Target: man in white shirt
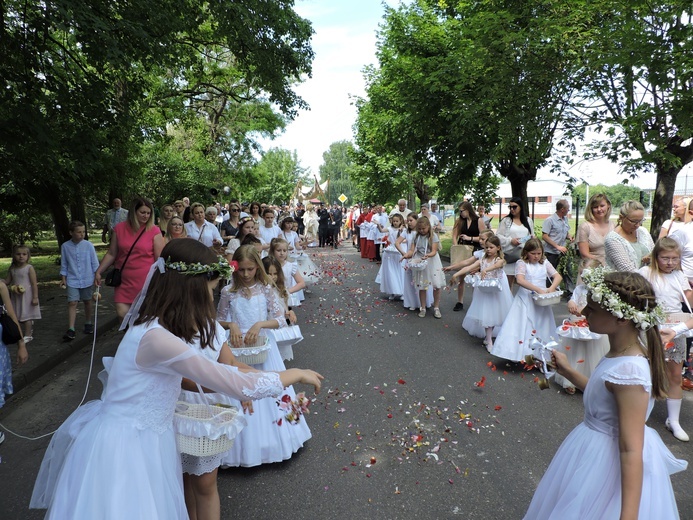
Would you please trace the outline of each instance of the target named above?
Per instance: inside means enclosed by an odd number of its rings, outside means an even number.
[[[436,217],[439,221],[441,225],[441,229],[444,224],[444,218],[443,213],[439,211],[437,202],[431,202],[431,214],[436,216]]]
[[[110,242],[113,232],[113,228],[119,223],[127,220],[128,214],[128,210],[122,208],[122,203],[119,198],[115,198],[112,203],[113,207],[107,211],[104,219],[104,223],[102,235],[102,241],[105,243]]]
[[[423,204],[421,207],[421,216],[425,216],[429,219],[432,229],[438,234],[442,229],[442,225],[440,221],[437,216],[431,213],[428,204]]]
[[[264,223],[260,228],[260,234],[262,238],[265,242],[269,244],[273,238],[277,238],[281,232],[279,227],[275,223],[275,214],[274,210],[270,208],[267,208],[262,212]]]

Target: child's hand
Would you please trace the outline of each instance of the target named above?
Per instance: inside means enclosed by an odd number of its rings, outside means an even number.
[[[231,323],[229,327],[230,332],[230,336],[229,338],[233,347],[236,348],[240,348],[243,344],[243,337],[239,327],[236,323]]]
[[[260,328],[256,322],[246,333],[245,338],[245,344],[248,345],[255,343],[257,341],[261,327]]]
[[[579,312],[577,304],[571,300],[571,301],[568,302],[568,311],[572,314],[576,316],[580,316],[580,312]]]
[[[243,412],[248,414],[251,415],[254,413],[253,405],[252,401],[242,401],[241,403]]]
[[[483,279],[484,279],[487,273],[485,269],[480,271],[480,278]]]
[[[301,377],[300,382],[304,384],[312,385],[315,389],[315,393],[318,394],[321,388],[321,382],[324,378],[322,375],[312,370],[307,369],[303,369],[301,372]]]
[[[562,352],[556,350],[552,350],[551,356],[553,364],[556,366],[556,370],[560,375],[565,376],[566,371],[571,368],[566,355]]]
[[[297,323],[297,317],[294,311],[293,310],[289,310],[286,314],[286,317],[292,325]]]

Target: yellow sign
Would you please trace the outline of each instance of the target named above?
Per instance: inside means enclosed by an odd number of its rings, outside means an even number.
[[[341,194],[338,198],[339,201],[343,203],[345,203],[347,199],[347,197],[343,194]]]

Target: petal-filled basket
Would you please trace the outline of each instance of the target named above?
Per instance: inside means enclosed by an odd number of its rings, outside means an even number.
[[[564,291],[558,290],[553,292],[545,294],[533,293],[532,298],[536,306],[548,306],[558,304]]]
[[[174,412],[174,427],[178,449],[180,453],[201,457],[216,455],[228,451],[233,445],[235,438],[245,425],[245,421],[238,415],[238,409],[234,407],[228,407],[211,406],[207,404],[196,404],[179,401]]]
[[[266,360],[271,346],[268,337],[263,335],[260,335],[255,343],[251,345],[244,344],[244,346],[237,348],[231,348],[231,351],[238,361],[251,365],[263,364]]]
[[[487,278],[485,279],[479,279],[475,286],[475,290],[478,290],[482,292],[492,293],[496,293],[502,290],[501,280],[497,278]]]
[[[414,271],[422,271],[426,269],[428,264],[428,263],[427,259],[423,259],[419,261],[417,261],[413,260],[409,262],[408,267],[410,269]]]

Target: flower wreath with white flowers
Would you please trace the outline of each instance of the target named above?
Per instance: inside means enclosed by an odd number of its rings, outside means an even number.
[[[647,330],[654,326],[660,325],[665,322],[665,314],[660,304],[645,310],[639,310],[624,301],[613,291],[607,286],[604,280],[604,275],[610,271],[603,268],[594,268],[592,269],[585,269],[582,273],[582,279],[593,301],[597,303],[617,318],[630,320],[639,328],[643,330]]]
[[[170,258],[165,261],[165,268],[176,271],[181,274],[190,275],[198,275],[205,274],[210,278],[217,272],[222,279],[229,279],[237,267],[237,262],[234,261],[230,263],[220,255],[218,262],[209,264],[178,262],[171,262]]]

